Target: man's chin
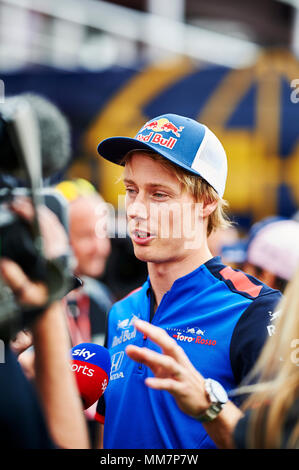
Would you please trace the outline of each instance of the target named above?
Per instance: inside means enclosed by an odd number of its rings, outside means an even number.
[[[147,262],[148,261],[148,257],[145,252],[145,250],[140,250],[140,248],[139,247],[135,248],[134,246],[134,254],[137,259],[141,261]]]
[[[151,263],[162,263],[166,261],[165,258],[165,253],[163,253],[160,257],[157,250],[150,250],[149,247],[143,247],[135,246],[134,244],[134,253],[137,259],[144,262]]]
[[[133,243],[134,254],[138,260],[139,259],[141,261],[148,262],[154,257],[153,253],[149,246],[140,246]]]

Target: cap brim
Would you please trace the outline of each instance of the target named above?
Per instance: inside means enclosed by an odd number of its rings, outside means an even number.
[[[109,161],[117,164],[121,164],[121,162],[127,153],[133,150],[152,150],[156,151],[157,150],[150,145],[133,138],[123,137],[112,137],[104,140],[98,145],[97,150],[100,155],[104,158]]]
[[[158,149],[156,145],[153,145],[142,142],[137,139],[124,137],[112,137],[104,140],[98,145],[97,150],[100,155],[105,159],[113,163],[120,165],[123,159],[127,153],[133,150],[150,150],[156,153],[161,155],[165,158],[178,166],[183,168],[190,173],[199,176],[201,176],[198,171],[193,170],[192,168],[171,156],[165,151]]]

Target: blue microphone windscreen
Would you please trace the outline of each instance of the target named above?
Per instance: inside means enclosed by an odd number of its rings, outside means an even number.
[[[100,345],[92,343],[81,343],[71,348],[71,355],[73,360],[77,360],[85,362],[99,367],[103,369],[107,374],[109,378],[109,374],[110,376],[111,362],[110,355],[108,349]]]

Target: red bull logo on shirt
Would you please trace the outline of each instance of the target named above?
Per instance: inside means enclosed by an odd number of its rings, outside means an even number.
[[[139,140],[143,142],[149,142],[157,144],[167,148],[172,149],[181,135],[181,133],[185,126],[176,127],[172,122],[165,118],[160,119],[156,120],[146,123],[139,133],[136,137]],[[163,137],[162,132],[172,133],[170,134],[172,135],[168,138]],[[149,134],[145,135],[142,133],[146,130],[152,131]]]

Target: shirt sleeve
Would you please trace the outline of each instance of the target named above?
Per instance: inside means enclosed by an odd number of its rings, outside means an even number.
[[[268,294],[258,297],[245,311],[240,318],[235,327],[232,335],[230,347],[230,359],[233,373],[238,386],[250,371],[256,362],[259,356],[267,337],[272,335],[275,329],[273,319],[276,317],[273,314],[282,295],[279,291],[273,291]]]

